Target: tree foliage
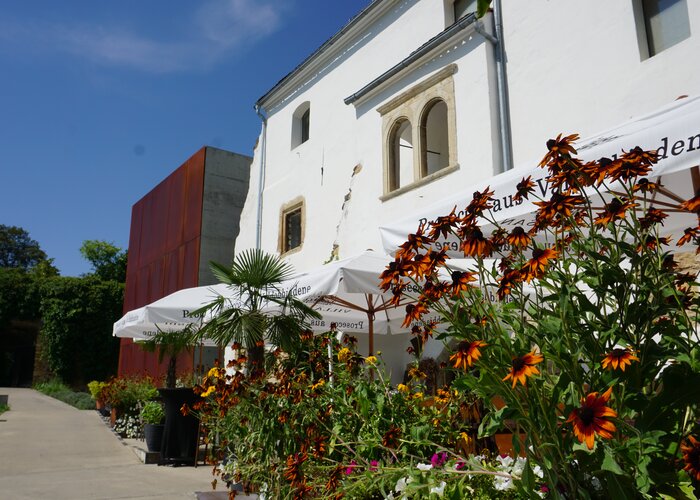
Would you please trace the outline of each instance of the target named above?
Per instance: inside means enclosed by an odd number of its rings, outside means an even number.
[[[98,240],[85,240],[80,249],[81,254],[87,261],[91,263],[93,270],[93,274],[103,280],[110,280],[124,283],[126,279],[127,251],[123,250],[109,242]]]
[[[51,278],[43,282],[40,288],[41,299],[40,310],[43,323],[41,331],[43,354],[51,370],[69,384],[78,385],[94,379],[103,380],[115,372],[119,349],[119,341],[111,335],[113,323],[121,316],[124,287],[120,282],[99,280],[95,275],[80,278],[68,277]]]
[[[29,269],[41,262],[47,260],[47,255],[40,247],[39,243],[31,238],[26,230],[20,227],[14,226],[8,226],[0,224],[0,267],[7,268],[12,268]]]

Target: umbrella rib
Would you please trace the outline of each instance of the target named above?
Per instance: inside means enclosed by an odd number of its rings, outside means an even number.
[[[368,312],[367,310],[358,305],[333,295],[324,295],[317,300],[314,304],[315,305],[321,302],[325,302],[346,307],[355,310],[366,312]]]

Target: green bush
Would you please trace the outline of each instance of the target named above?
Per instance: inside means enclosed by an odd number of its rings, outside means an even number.
[[[0,406],[0,414],[4,413],[5,412],[10,410],[10,409],[9,405],[3,405],[5,404],[1,405]]]
[[[38,391],[49,396],[66,403],[80,410],[86,410],[95,409],[95,404],[90,394],[83,392],[75,392],[58,379],[54,379],[44,383],[36,384],[34,388]]]
[[[109,380],[102,391],[105,403],[123,413],[128,412],[135,412],[139,404],[152,400],[158,396],[155,380],[149,377],[131,377],[116,377]]]

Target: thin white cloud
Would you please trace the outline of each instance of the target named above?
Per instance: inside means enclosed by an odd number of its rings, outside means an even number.
[[[66,52],[102,65],[129,68],[152,73],[163,73],[194,70],[210,67],[226,57],[245,49],[254,43],[272,34],[280,27],[287,2],[283,0],[209,0],[201,5],[192,13],[191,26],[184,33],[176,34],[169,41],[160,40],[115,26],[74,25],[10,21],[6,18],[0,22],[0,38],[15,45],[22,44],[25,48],[44,51],[49,50]]]

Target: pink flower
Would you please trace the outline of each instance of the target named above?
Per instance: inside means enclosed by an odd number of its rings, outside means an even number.
[[[369,471],[376,472],[378,469],[379,462],[376,460],[372,460],[370,463]]]
[[[465,465],[465,463],[461,461],[460,461],[456,463],[454,467],[456,471],[457,470],[461,470]]]
[[[357,467],[357,463],[355,460],[351,460],[350,464],[348,466],[345,471],[346,476],[347,475],[351,475],[356,467]]]
[[[439,453],[435,453],[431,458],[431,464],[436,468],[441,466],[445,464],[447,460],[447,454],[446,452],[443,452]]]

